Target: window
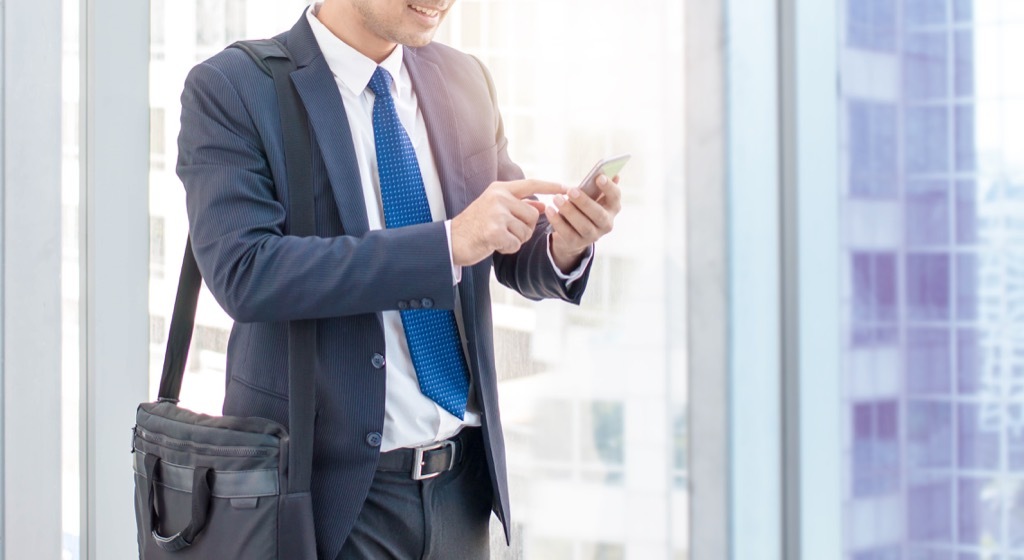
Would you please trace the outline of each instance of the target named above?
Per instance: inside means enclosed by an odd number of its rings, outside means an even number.
[[[921,395],[948,394],[951,389],[950,360],[951,353],[949,332],[945,329],[927,328],[912,328],[907,330],[906,347],[906,390],[908,394]]]
[[[151,167],[157,169],[162,169],[166,163],[165,112],[164,108],[151,108],[150,115],[150,141]]]
[[[847,31],[848,43],[851,47],[880,51],[893,51],[896,43],[896,9],[897,0],[862,0],[848,3]]]
[[[948,171],[949,165],[948,151],[949,121],[946,108],[931,106],[911,106],[905,110],[906,128],[903,145],[906,155],[905,163],[908,174],[918,174],[941,173]]]
[[[625,560],[625,549],[620,545],[606,543],[588,542],[575,543],[571,541],[558,539],[537,539],[533,548],[528,550],[528,557],[543,560]]]
[[[894,254],[867,252],[856,252],[851,255],[852,259],[851,267],[853,292],[852,313],[853,323],[851,333],[853,346],[860,347],[890,346],[896,343],[897,334],[894,328],[897,309],[897,280],[896,259]]]
[[[687,462],[687,445],[686,438],[687,434],[686,423],[686,412],[681,410],[676,412],[673,424],[673,440],[674,446],[673,460],[674,472],[674,483],[677,488],[683,488],[686,483],[685,473]]]
[[[934,480],[927,478],[923,481],[914,481],[909,486],[907,500],[907,531],[909,540],[914,541],[932,543],[947,543],[952,541],[952,523],[948,513],[952,508],[953,494],[951,480],[940,478]]]
[[[851,196],[867,198],[892,198],[897,194],[896,183],[898,174],[896,145],[897,141],[897,124],[895,107],[888,104],[855,100],[850,100],[849,106],[850,153],[849,178]]]
[[[891,401],[855,404],[853,421],[854,429],[853,458],[857,475],[853,482],[853,493],[858,496],[885,495],[895,491],[899,483],[898,469],[899,465],[898,418],[897,404]]]
[[[950,314],[949,271],[949,258],[948,254],[921,253],[917,254],[909,254],[906,258],[907,279],[905,288],[909,319],[919,321],[948,319]]]
[[[166,254],[165,247],[166,243],[165,238],[165,217],[154,216],[150,218],[150,247],[149,254],[151,273],[153,276],[162,277],[164,272]]]
[[[636,556],[672,558],[687,548],[685,429],[681,414],[686,377],[668,361],[667,339],[684,340],[683,332],[663,333],[670,311],[661,303],[684,290],[684,273],[671,263],[685,260],[666,248],[662,238],[679,215],[664,203],[677,186],[683,155],[665,147],[681,145],[682,11],[676,2],[638,5],[623,15],[619,3],[603,0],[582,5],[576,0],[459,0],[440,29],[436,39],[477,56],[488,66],[495,82],[513,160],[530,176],[571,183],[580,179],[599,158],[627,151],[634,155],[622,178],[627,186],[624,215],[643,221],[643,228],[623,228],[600,246],[582,306],[530,301],[492,284],[493,316],[502,413],[515,515],[513,547],[492,546],[494,558],[616,559]],[[150,194],[152,216],[163,220],[165,274],[151,274],[151,317],[169,317],[177,275],[177,263],[187,231],[182,188],[174,173],[180,86],[190,67],[238,39],[271,36],[293,25],[307,1],[256,2],[252,0],[175,0],[173,11],[165,0],[165,9],[153,9],[154,40],[164,44],[153,43],[151,65],[153,119],[166,127],[163,144],[154,139]],[[193,347],[181,397],[184,406],[214,415],[220,411],[224,388],[224,353],[232,324],[206,292],[201,296]],[[620,504],[635,492],[643,492],[658,504],[637,517],[623,507],[582,509],[570,496],[585,495],[603,503]],[[623,83],[650,82],[649,88],[592,88],[589,77],[607,76],[609,67]],[[657,423],[651,444],[630,446],[630,428],[636,421]],[[151,386],[158,380],[163,348],[152,344]],[[586,53],[568,55],[565,44],[587,45]],[[659,472],[654,490],[647,474],[652,466]],[[620,40],[608,42],[605,30],[614,28]],[[653,528],[642,532],[628,530],[640,524]],[[651,83],[651,68],[664,70]]]
[[[196,36],[195,45],[200,48],[199,52],[201,58],[206,58],[234,41],[246,38],[248,21],[246,12],[247,0],[196,0]],[[269,18],[277,15],[277,11],[265,12],[265,17]],[[287,7],[292,7],[297,4],[293,2]],[[293,21],[286,20],[288,27]]]
[[[948,50],[947,43],[947,32],[908,32],[905,37],[903,46],[904,92],[908,99],[946,98],[947,93]]]
[[[852,422],[853,460],[847,463],[846,478],[853,482],[846,497],[844,557],[853,559],[906,558],[917,560],[1024,559],[1024,529],[1019,477],[1024,460],[1020,379],[1024,379],[1024,367],[1013,317],[1021,305],[1020,255],[1024,240],[1017,195],[1023,184],[1016,170],[1020,143],[1004,133],[1019,122],[1011,95],[1000,81],[1013,74],[1006,38],[1020,33],[1012,2],[1004,0],[897,0],[893,11],[880,18],[877,1],[845,0],[842,12],[847,33],[838,62],[841,86],[838,101],[849,117],[849,149],[841,160],[847,184],[840,199],[844,231],[898,231],[902,234],[848,238],[841,247],[852,261],[853,297],[844,305],[854,333],[884,312],[893,333],[892,355],[875,352],[865,358],[865,347],[851,346],[844,353],[844,402]],[[887,192],[889,205],[864,212],[861,199]],[[872,374],[865,365],[898,364],[898,379]],[[879,406],[886,406],[884,416],[903,420],[892,429],[882,429]],[[871,190],[876,176],[892,177],[891,188]],[[860,65],[867,61],[891,70],[866,74]],[[888,36],[892,28],[900,30],[892,44],[874,38]],[[892,266],[878,255],[891,255]]]
[[[151,58],[154,60],[163,60],[166,55],[166,28],[163,24],[165,20],[165,0],[150,0],[150,24]]]
[[[953,460],[953,409],[949,401],[936,401],[915,399],[908,402],[907,423],[907,457],[908,467],[916,469],[941,469],[951,467]]]
[[[950,218],[949,187],[946,182],[933,180],[908,180],[906,184],[905,205],[906,210],[905,227],[907,246],[942,245],[948,243]]]
[[[150,326],[149,330],[150,334],[149,339],[151,345],[162,345],[166,342],[168,331],[167,323],[165,317],[159,316],[150,316]]]

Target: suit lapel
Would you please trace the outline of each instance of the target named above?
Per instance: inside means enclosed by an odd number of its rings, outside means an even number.
[[[316,41],[304,14],[287,35],[286,42],[299,68],[290,75],[305,106],[324,161],[345,232],[350,235],[364,235],[368,230],[368,222],[364,205],[351,202],[363,200],[362,186],[350,128],[337,85]],[[410,74],[418,105],[423,116],[435,162],[441,182],[446,214],[450,219],[459,213],[469,204],[465,186],[460,143],[453,104],[438,65],[416,54],[414,48],[405,48],[403,61]]]
[[[306,109],[328,176],[344,230],[347,235],[362,236],[369,230],[363,195],[361,177],[355,152],[350,127],[338,87],[316,41],[305,14],[287,35],[287,45],[293,56],[298,67],[290,76]]]
[[[311,64],[292,73],[291,77],[305,106],[318,143],[339,212],[344,230],[347,235],[361,236],[369,230],[363,196],[362,183],[347,116],[336,83],[322,55]]]
[[[436,64],[416,53],[416,49],[407,48],[403,60],[413,82],[413,86],[430,142],[430,147],[441,183],[441,190],[444,194],[444,213],[451,219],[459,215],[469,204],[462,162],[462,148],[455,112],[455,107],[440,71]],[[479,353],[476,347],[476,301],[473,275],[479,269],[485,269],[488,275],[490,270],[485,264],[463,267],[462,281],[459,285],[459,294],[462,300],[463,327],[469,340],[470,368],[477,375],[475,362]]]
[[[405,47],[403,61],[409,72],[419,109],[423,115],[436,167],[439,173],[447,217],[451,219],[462,211],[468,204],[461,155],[461,148],[454,108],[442,75],[437,65],[417,54],[413,48]]]
[[[436,167],[439,174],[448,219],[453,218],[464,210],[469,203],[465,182],[461,146],[453,103],[438,65],[417,54],[415,49],[405,48],[404,63],[409,72],[419,108],[423,115]],[[475,363],[479,355],[477,348],[476,323],[475,272],[479,269],[490,269],[481,264],[476,266],[463,268],[462,280],[458,286],[464,324],[464,331],[469,340],[471,373],[476,376],[478,370]]]

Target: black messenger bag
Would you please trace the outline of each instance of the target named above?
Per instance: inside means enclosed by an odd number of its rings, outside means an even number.
[[[310,491],[315,405],[314,371],[315,321],[293,321],[289,327],[289,430],[272,420],[255,417],[215,417],[196,413],[177,406],[202,279],[189,241],[186,245],[157,401],[138,406],[133,442],[136,517],[140,560],[316,560],[316,547]],[[289,234],[306,237],[315,233],[311,173],[311,152],[308,119],[288,76],[295,66],[285,48],[274,40],[241,42],[231,46],[244,50],[274,79],[281,113],[289,186]]]

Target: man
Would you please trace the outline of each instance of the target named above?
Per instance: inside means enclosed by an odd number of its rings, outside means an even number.
[[[479,60],[430,41],[454,0],[327,0],[311,7],[291,30],[279,36],[298,66],[291,77],[308,114],[312,131],[317,236],[301,238],[287,235],[287,186],[280,120],[273,83],[242,50],[229,49],[192,69],[184,88],[178,171],[186,189],[191,238],[197,262],[213,294],[236,322],[229,341],[225,414],[264,417],[287,423],[287,321],[317,318],[317,402],[312,493],[320,559],[488,558],[488,521],[492,510],[510,531],[505,454],[499,415],[488,283],[492,267],[499,281],[531,299],[558,298],[578,304],[587,281],[594,242],[610,231],[621,202],[617,181],[601,177],[598,200],[558,184],[526,179],[508,156],[493,84]],[[554,195],[554,209],[535,200],[534,194]]]

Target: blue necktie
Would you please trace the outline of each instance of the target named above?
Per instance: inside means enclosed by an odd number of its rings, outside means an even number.
[[[392,77],[385,69],[377,67],[368,85],[375,95],[372,116],[382,203],[386,227],[391,228],[430,222],[432,218],[415,150],[406,131],[399,120],[390,89]],[[422,393],[459,419],[463,420],[468,396],[469,376],[454,312],[450,310],[422,309],[400,311],[413,363]]]

